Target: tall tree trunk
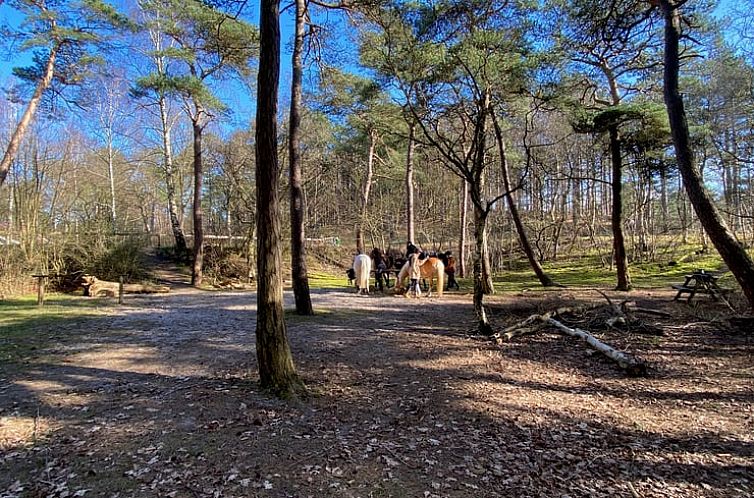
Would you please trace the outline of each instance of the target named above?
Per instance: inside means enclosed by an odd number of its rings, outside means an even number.
[[[292,76],[289,131],[290,206],[291,224],[291,253],[292,281],[296,310],[299,315],[314,315],[311,299],[307,272],[304,223],[305,217],[305,211],[302,181],[302,170],[300,146],[300,139],[302,88],[302,56],[305,31],[305,25],[306,7],[305,0],[296,0],[296,12],[295,35],[292,59]]]
[[[543,286],[547,287],[555,285],[554,281],[546,274],[535,256],[527,235],[526,230],[521,220],[516,203],[512,196],[506,152],[506,149],[500,126],[495,115],[493,113],[493,122],[501,163],[501,171],[505,192],[505,197],[508,204],[511,216],[516,228],[521,245],[532,268],[540,282]]]
[[[474,285],[474,293],[473,300],[475,313],[477,317],[479,333],[483,335],[492,335],[493,331],[488,319],[484,305],[484,296],[487,292],[483,264],[485,255],[486,235],[486,226],[489,213],[480,208],[477,202],[475,202],[474,216],[475,220],[474,226],[475,244],[475,249],[473,261]]]
[[[359,220],[356,231],[356,249],[359,254],[366,254],[363,237],[363,230],[366,223],[368,210],[368,205],[373,179],[374,156],[376,148],[377,136],[376,130],[370,130],[369,135],[369,142],[367,162],[367,169],[362,194],[362,206]]]
[[[486,229],[486,219],[485,222],[485,229],[482,233],[484,242],[482,246],[482,255],[481,262],[482,260],[483,289],[485,294],[494,294],[495,292],[494,282],[492,276],[492,272],[488,239],[488,235]]]
[[[465,178],[461,178],[460,195],[460,233],[458,253],[459,255],[458,261],[459,277],[464,278],[466,275],[466,263],[467,259],[466,254],[466,247],[468,207],[468,185]]]
[[[192,120],[193,136],[193,160],[194,178],[193,209],[194,239],[193,256],[192,277],[191,282],[193,286],[197,287],[202,284],[203,276],[203,240],[204,236],[203,229],[202,195],[203,181],[202,146],[202,137],[203,127],[199,120],[202,112],[197,108],[197,113],[196,118]]]
[[[415,243],[414,206],[414,185],[413,181],[414,163],[414,152],[415,142],[414,137],[416,124],[412,120],[409,124],[408,142],[406,164],[406,175],[405,179],[406,195],[407,241]]]
[[[159,95],[159,102],[162,138],[163,144],[164,170],[168,211],[172,232],[175,239],[175,246],[176,256],[181,259],[186,258],[188,253],[186,241],[177,211],[176,194],[176,188],[174,174],[171,137],[171,129],[164,95]]]
[[[754,262],[724,223],[711,197],[705,188],[698,167],[695,163],[689,135],[683,100],[678,87],[679,65],[679,41],[681,34],[680,2],[672,0],[659,0],[664,14],[665,24],[665,45],[664,94],[678,165],[687,193],[696,212],[709,237],[741,287],[751,308],[754,309]]]
[[[487,241],[486,224],[489,208],[483,209],[484,204],[483,197],[486,183],[485,166],[487,127],[488,118],[491,113],[491,95],[489,90],[485,89],[478,104],[480,115],[475,130],[475,136],[474,140],[476,144],[472,171],[474,183],[471,185],[474,190],[472,197],[475,207],[475,224],[482,222],[482,230],[475,226],[475,230],[480,232],[476,234],[477,242],[482,241],[479,251],[479,255],[482,273],[480,283],[485,294],[494,294],[495,290],[491,270]],[[481,212],[483,215],[483,219],[478,218]]]
[[[257,264],[258,281],[257,302],[256,351],[261,387],[282,396],[295,395],[303,390],[303,385],[296,372],[288,341],[283,307],[282,264],[280,245],[281,235],[278,192],[279,170],[277,151],[277,109],[280,51],[279,0],[260,0],[260,53],[257,92],[256,135],[256,188]]]
[[[667,234],[669,230],[669,211],[668,202],[667,169],[663,166],[660,171],[661,189],[660,197],[661,209],[661,215],[662,233]]]
[[[39,81],[25,111],[15,129],[12,135],[2,159],[0,162],[0,187],[4,183],[11,165],[14,160],[27,129],[31,122],[44,93],[50,85],[52,81],[54,73],[54,66],[59,46],[55,43],[51,48],[42,78]]]
[[[611,125],[609,131],[610,148],[612,164],[612,206],[611,223],[613,235],[614,255],[616,266],[618,283],[615,290],[626,291],[631,290],[631,285],[630,276],[628,270],[628,262],[622,223],[622,159],[620,138],[617,125]]]
[[[115,185],[114,162],[114,155],[112,135],[112,130],[108,130],[107,145],[107,156],[108,176],[110,200],[111,218],[112,227],[111,228],[114,232],[116,229],[116,204]]]

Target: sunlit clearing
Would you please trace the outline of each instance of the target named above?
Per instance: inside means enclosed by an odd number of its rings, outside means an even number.
[[[49,420],[41,417],[24,417],[11,415],[0,417],[0,450],[6,450],[12,447],[34,442],[38,438],[42,437],[51,431],[51,425]]]

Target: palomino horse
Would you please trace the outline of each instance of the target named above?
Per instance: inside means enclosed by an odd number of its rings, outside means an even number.
[[[443,295],[444,283],[444,264],[439,258],[432,256],[424,260],[420,260],[420,269],[422,278],[428,279],[429,285],[429,295],[431,295],[432,285],[433,280],[435,281],[437,294],[439,298]],[[398,275],[396,283],[396,289],[405,289],[404,282],[410,274],[410,261],[407,261],[401,269]]]
[[[353,264],[353,267],[355,274],[357,293],[364,294],[369,294],[369,283],[371,268],[371,261],[370,257],[364,254],[360,254],[355,257]]]

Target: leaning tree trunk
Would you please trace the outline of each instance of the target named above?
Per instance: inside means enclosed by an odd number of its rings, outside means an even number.
[[[50,85],[53,79],[55,62],[59,46],[55,44],[51,48],[42,78],[40,79],[23,115],[12,135],[0,164],[0,187],[4,183],[11,165],[13,162],[27,129],[31,122],[44,93]]]
[[[201,113],[197,105],[197,112],[196,117],[192,120],[193,134],[193,152],[194,182],[193,205],[194,240],[192,273],[191,284],[196,287],[202,285],[203,275],[203,222],[202,201],[203,175],[202,152],[202,135],[203,127],[199,121]]]
[[[493,114],[493,121],[497,143],[499,151],[501,163],[501,171],[505,192],[505,196],[509,207],[510,213],[517,231],[521,245],[534,272],[542,285],[546,287],[554,286],[555,282],[546,274],[536,257],[529,241],[526,231],[519,214],[515,200],[513,199],[510,182],[505,143],[503,139],[502,132],[495,116]]]
[[[681,34],[681,17],[679,9],[683,3],[671,0],[659,0],[664,14],[665,24],[665,47],[664,94],[678,165],[687,193],[700,221],[712,242],[741,287],[751,308],[754,309],[754,262],[727,227],[703,183],[699,169],[695,162],[691,146],[688,127],[683,100],[678,87],[679,65],[679,41]]]
[[[283,306],[282,267],[280,244],[281,236],[278,193],[279,169],[277,150],[277,107],[280,53],[279,0],[260,0],[260,54],[257,90],[256,143],[257,265],[258,279],[257,302],[256,346],[261,388],[283,396],[294,395],[303,389],[303,385],[296,372],[288,341]]]
[[[406,164],[406,175],[405,179],[406,193],[407,239],[408,242],[415,243],[414,206],[414,184],[413,180],[414,164],[414,151],[415,143],[414,136],[416,124],[412,121],[409,125],[409,129]]]
[[[618,282],[615,290],[628,291],[632,288],[628,269],[628,262],[622,223],[622,159],[620,138],[617,125],[613,125],[609,127],[609,135],[612,169],[612,208],[611,223],[613,235],[614,255],[616,265]]]
[[[363,234],[363,230],[366,223],[368,209],[368,205],[373,179],[374,156],[376,147],[377,136],[375,130],[370,130],[369,135],[369,144],[367,162],[367,168],[362,195],[362,206],[359,220],[356,231],[356,245],[357,253],[362,254],[366,253],[364,245]]]
[[[186,241],[177,211],[176,192],[173,163],[171,138],[170,131],[170,125],[164,95],[159,95],[159,103],[162,131],[165,181],[166,185],[166,194],[168,206],[168,211],[171,227],[175,240],[175,247],[176,255],[181,259],[185,258],[188,254]]]
[[[311,299],[307,273],[304,222],[305,218],[304,197],[302,182],[302,171],[300,145],[300,134],[301,120],[300,113],[302,97],[302,57],[304,37],[306,9],[305,0],[296,0],[296,14],[295,35],[292,59],[292,78],[290,112],[289,141],[290,204],[291,226],[291,251],[292,283],[297,315],[314,315]]]

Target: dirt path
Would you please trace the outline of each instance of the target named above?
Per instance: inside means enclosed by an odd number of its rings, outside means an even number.
[[[389,296],[359,297],[340,288],[314,293],[315,317],[288,316],[288,333],[298,368],[314,396],[303,403],[287,403],[258,394],[254,348],[255,294],[240,292],[205,292],[181,286],[166,296],[136,296],[83,323],[61,324],[61,343],[24,367],[0,372],[0,496],[187,496],[352,497],[663,496],[751,496],[754,492],[754,392],[751,384],[753,340],[706,323],[691,323],[685,306],[662,301],[679,318],[662,322],[666,337],[605,335],[615,345],[638,353],[652,365],[649,379],[627,379],[611,365],[572,340],[553,333],[542,333],[499,346],[464,335],[473,325],[469,296],[411,300]],[[491,298],[493,319],[508,322],[575,296],[532,293]]]

